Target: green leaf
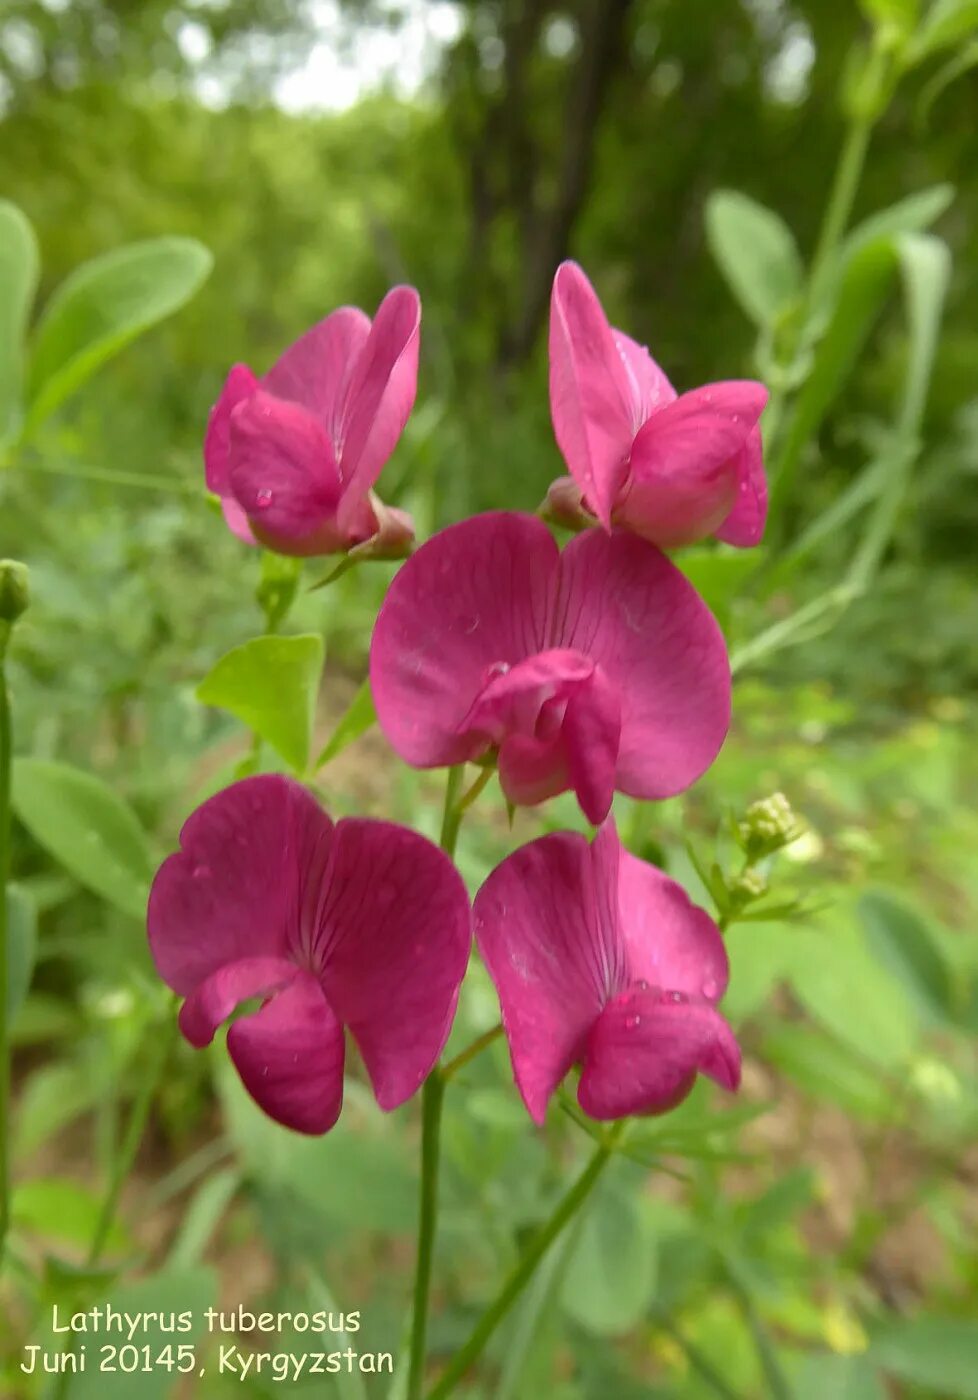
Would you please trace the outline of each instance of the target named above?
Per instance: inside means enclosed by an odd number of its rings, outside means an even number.
[[[893,238],[901,234],[924,231],[941,216],[953,201],[956,192],[953,185],[942,183],[917,192],[866,218],[853,229],[846,239],[845,250],[849,254],[878,238]]]
[[[184,1211],[178,1233],[170,1251],[167,1262],[168,1268],[186,1268],[198,1263],[241,1184],[241,1171],[235,1166],[230,1166],[209,1175],[197,1190]]]
[[[922,90],[917,103],[915,115],[918,126],[925,126],[929,120],[932,108],[945,91],[959,79],[978,65],[978,40],[972,39],[968,44],[944,63],[940,68],[928,81]]]
[[[933,1021],[946,1021],[953,1011],[953,980],[949,966],[921,916],[901,898],[882,890],[863,893],[857,907],[858,916],[866,933],[868,946],[879,960],[904,986],[921,1012]]]
[[[7,1022],[11,1027],[27,996],[36,957],[37,925],[37,912],[33,901],[24,890],[15,885],[9,885],[6,891],[7,919]]]
[[[638,1322],[650,1303],[655,1285],[656,1265],[656,1245],[633,1193],[613,1184],[598,1189],[585,1217],[568,1262],[561,1292],[562,1306],[580,1326],[593,1333],[611,1336],[624,1334]]]
[[[326,744],[316,760],[314,767],[316,772],[372,727],[377,718],[368,677],[362,682]]]
[[[155,864],[145,832],[129,806],[101,780],[63,763],[22,757],[14,761],[12,795],[14,812],[33,837],[82,884],[124,912],[140,920],[145,918],[149,884]]]
[[[887,1400],[887,1392],[866,1355],[838,1355],[833,1353],[811,1354],[804,1358],[794,1379],[793,1390],[794,1400]]]
[[[201,286],[212,266],[211,253],[195,240],[179,237],[163,237],[122,247],[96,258],[75,270],[52,295],[38,324],[33,343],[29,373],[30,395],[29,423],[33,425],[45,418],[110,358],[141,333],[181,308]]]
[[[886,1371],[906,1382],[923,1387],[951,1400],[978,1400],[978,1328],[973,1319],[923,1314],[916,1317],[901,1317],[878,1327],[871,1337],[870,1358]]]
[[[731,607],[745,581],[763,562],[763,550],[729,550],[713,548],[699,548],[683,552],[675,561],[725,629],[729,619]]]
[[[911,62],[919,62],[940,50],[957,44],[978,28],[978,0],[934,0],[914,38],[909,57]]]
[[[24,351],[27,324],[36,291],[39,273],[39,251],[33,227],[19,208],[9,201],[0,200],[0,443],[13,434],[21,405]]]
[[[324,645],[320,635],[310,634],[290,637],[262,636],[240,645],[222,657],[197,688],[196,697],[203,703],[225,709],[269,743],[296,772],[305,772],[310,747],[319,682],[324,660]]]
[[[141,1349],[148,1346],[154,1358],[170,1346],[175,1357],[179,1344],[190,1345],[207,1336],[206,1309],[217,1304],[217,1278],[211,1269],[199,1267],[192,1269],[167,1269],[121,1287],[111,1287],[95,1305],[104,1307],[110,1304],[117,1313],[142,1317],[143,1323],[132,1342]],[[165,1400],[176,1393],[179,1375],[162,1364],[138,1375],[138,1379],[120,1369],[114,1372],[101,1372],[90,1360],[89,1369],[72,1376],[67,1393],[70,1400],[131,1400]],[[186,1319],[188,1326],[175,1331],[167,1325],[173,1312],[179,1321]],[[95,1340],[125,1342],[126,1336],[101,1335]],[[204,1355],[202,1346],[197,1355],[198,1367]],[[195,1375],[191,1390],[198,1385]]]
[[[101,1216],[102,1203],[99,1197],[77,1183],[61,1178],[34,1178],[17,1186],[12,1197],[12,1219],[18,1227],[52,1240],[84,1248],[89,1246]],[[131,1246],[122,1224],[115,1222],[105,1242],[109,1250],[123,1252]]]
[[[855,1061],[845,1047],[825,1033],[813,1027],[795,1024],[783,1024],[769,1029],[763,1039],[761,1054],[785,1073],[798,1087],[819,1099],[835,1103],[857,1117],[872,1121],[885,1120],[892,1111],[892,1097],[889,1089],[879,1076]]]
[[[796,931],[791,925],[775,922],[762,924],[736,924],[726,932],[725,939],[730,958],[731,980],[723,1001],[724,1014],[735,1026],[756,1013],[787,974],[792,957],[790,943]]]
[[[789,974],[794,994],[809,1013],[843,1043],[865,1058],[885,1067],[898,1065],[911,1056],[920,1038],[921,1027],[902,985],[871,955],[859,922],[843,923],[834,908],[831,923],[796,928],[790,944],[791,958]],[[858,988],[858,1014],[854,1014],[853,991]]]
[[[913,31],[919,11],[920,0],[859,0],[860,7],[871,22],[878,25],[895,25],[906,35]]]
[[[896,239],[903,279],[910,343],[909,358],[900,419],[901,425],[907,434],[916,434],[922,418],[934,362],[951,268],[951,256],[947,245],[936,236],[923,234],[905,234]]]
[[[779,215],[745,195],[734,190],[718,190],[709,197],[706,207],[706,235],[711,252],[735,297],[748,316],[760,327],[770,327],[801,295],[803,283],[802,264],[792,232]]]

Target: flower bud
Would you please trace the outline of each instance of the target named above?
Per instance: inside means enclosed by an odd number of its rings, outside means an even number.
[[[778,792],[769,797],[756,801],[750,805],[737,825],[737,831],[742,846],[751,862],[775,853],[798,838],[804,831],[804,824],[793,812],[784,793]]]
[[[17,560],[0,560],[0,621],[9,624],[15,623],[29,605],[29,576],[27,566]]]

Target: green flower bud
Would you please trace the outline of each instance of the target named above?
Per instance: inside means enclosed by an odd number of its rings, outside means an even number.
[[[0,621],[9,624],[15,623],[29,605],[29,573],[26,565],[16,560],[0,560]]]

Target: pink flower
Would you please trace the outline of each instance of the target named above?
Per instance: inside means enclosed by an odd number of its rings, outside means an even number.
[[[412,408],[416,394],[421,313],[418,293],[405,285],[388,292],[373,322],[359,309],[345,306],[333,312],[294,343],[260,381],[246,365],[234,365],[211,413],[204,444],[206,486],[219,496],[231,531],[250,544],[259,543],[284,554],[306,556],[356,549],[392,557],[405,553],[414,533],[410,516],[382,504],[371,489],[395,447]]]
[[[322,1134],[335,1124],[343,1101],[344,1027],[356,1042],[381,1108],[392,1109],[411,1097],[431,1069],[447,1040],[470,950],[470,906],[462,880],[445,854],[417,833],[384,821],[345,819],[334,825],[304,787],[279,775],[241,780],[205,802],[183,825],[180,850],[162,864],[151,890],[147,920],[151,952],[162,979],[185,1000],[178,1017],[184,1036],[196,1047],[208,1045],[220,1024],[248,999],[262,998],[261,1008],[234,1020],[227,1034],[228,1049],[246,1089],[270,1117],[297,1131]]]
[[[545,836],[517,850],[493,871],[475,898],[474,913],[476,941],[498,991],[516,1082],[532,1118],[541,1124],[551,1096],[573,1065],[582,1064],[577,1100],[588,1116],[603,1120],[666,1111],[686,1096],[700,1071],[732,1091],[740,1082],[740,1051],[730,1027],[715,1008],[728,982],[728,962],[721,934],[710,916],[692,904],[679,884],[622,848],[612,821],[603,826],[590,846],[581,834],[561,833]]]
[[[560,552],[545,524],[533,516],[501,512],[478,516],[443,531],[421,546],[396,575],[378,617],[371,644],[370,677],[380,725],[395,750],[406,762],[424,769],[497,756],[502,789],[511,802],[529,806],[571,788],[593,824],[605,819],[615,788],[634,797],[663,798],[684,790],[712,763],[724,739],[730,718],[730,675],[725,643],[712,615],[682,575],[656,547],[625,532],[586,531]]]
[[[679,395],[646,349],[610,326],[593,288],[579,265],[567,261],[558,268],[553,284],[549,338],[551,412],[556,439],[573,477],[555,482],[547,499],[554,516],[569,523],[584,510],[607,528],[616,523],[665,548],[683,545],[712,534],[734,546],[753,546],[762,536],[768,507],[758,420],[768,397],[764,386],[754,381],[722,381]]]

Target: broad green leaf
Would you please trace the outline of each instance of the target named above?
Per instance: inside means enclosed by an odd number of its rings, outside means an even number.
[[[218,1302],[217,1278],[211,1269],[198,1267],[191,1269],[167,1269],[119,1287],[111,1286],[95,1305],[104,1307],[110,1304],[117,1313],[142,1317],[143,1323],[132,1342],[141,1349],[148,1346],[152,1357],[170,1354],[176,1360],[178,1347],[201,1343],[197,1353],[198,1369],[190,1389],[196,1390],[204,1355],[203,1343],[208,1340],[206,1310]],[[68,1400],[164,1400],[177,1393],[180,1377],[175,1366],[171,1372],[164,1363],[135,1376],[119,1369],[111,1373],[91,1365],[84,1371],[72,1376],[67,1392]],[[97,1342],[126,1342],[126,1336],[99,1334]],[[169,1326],[171,1312],[177,1319],[176,1331]]]
[[[53,294],[42,315],[34,337],[29,369],[30,402],[29,422],[34,425],[50,414],[106,361],[141,333],[181,308],[201,286],[212,266],[211,253],[195,240],[179,237],[163,237],[125,246],[95,258],[74,271]]]
[[[793,234],[781,216],[738,191],[718,190],[709,197],[706,207],[706,230],[709,247],[734,296],[748,316],[760,327],[771,326],[801,295],[803,283],[802,265]]]
[[[795,995],[810,1014],[842,1042],[864,1058],[882,1066],[895,1066],[910,1058],[922,1034],[919,1020],[901,984],[869,952],[861,926],[854,919],[844,923],[842,912],[834,908],[831,920],[824,924],[796,928],[791,943],[790,981]],[[858,1014],[854,1014],[853,995],[858,996]]]
[[[314,767],[317,771],[334,758],[376,723],[376,713],[371,692],[369,678],[366,678],[356,692],[329,739],[316,760]]]
[[[872,1335],[869,1356],[880,1367],[903,1381],[923,1387],[948,1400],[978,1400],[978,1327],[972,1317],[949,1317],[924,1314],[916,1317],[900,1317],[878,1327]]]
[[[580,1326],[599,1335],[620,1335],[630,1330],[644,1314],[652,1298],[656,1271],[656,1245],[633,1193],[611,1183],[599,1188],[588,1210],[569,1258],[561,1292],[562,1306]]]
[[[731,978],[723,1003],[724,1014],[735,1026],[756,1013],[787,974],[791,960],[790,940],[794,937],[795,930],[791,925],[775,921],[770,923],[736,924],[724,935],[730,959]]]
[[[262,636],[240,645],[221,658],[195,691],[200,702],[227,710],[270,744],[296,772],[306,770],[324,654],[323,639],[315,633],[290,637]]]
[[[17,1155],[30,1156],[47,1140],[87,1111],[97,1098],[98,1090],[95,1081],[79,1064],[62,1060],[43,1065],[32,1073],[19,1097],[14,1132],[14,1148]]]
[[[793,1400],[887,1400],[887,1392],[870,1359],[863,1355],[840,1355],[832,1353],[811,1354],[802,1360],[793,1383]]]
[[[15,814],[35,839],[81,883],[123,911],[142,921],[145,916],[149,884],[154,870],[154,860],[144,830],[128,805],[108,786],[93,776],[61,762],[23,758],[14,761],[12,797]]]
[[[845,248],[850,253],[878,238],[892,238],[905,233],[922,232],[938,219],[952,203],[956,192],[953,185],[942,183],[917,192],[869,216],[855,227],[847,237]]]
[[[956,44],[968,37],[978,28],[978,0],[934,0],[916,34],[910,52],[910,60],[918,62],[938,51]]]
[[[39,255],[36,237],[31,224],[19,208],[9,201],[0,200],[0,443],[13,434],[21,405],[25,334],[39,276]]]
[[[95,1233],[102,1210],[101,1198],[75,1182],[61,1178],[34,1178],[22,1183],[15,1189],[12,1200],[12,1219],[18,1227],[43,1236],[48,1239],[87,1249]],[[112,1226],[106,1241],[107,1250],[121,1252],[131,1247],[125,1228],[117,1221]]]
[[[889,1089],[879,1076],[859,1063],[844,1046],[827,1034],[813,1027],[796,1024],[783,1024],[769,1028],[761,1045],[761,1055],[784,1072],[801,1089],[820,1099],[835,1103],[857,1117],[872,1121],[885,1120],[892,1111],[892,1097]]]
[[[914,434],[919,430],[933,368],[951,267],[950,250],[940,238],[924,234],[905,234],[896,239],[903,279],[910,343],[909,359],[900,420],[905,432]]]
[[[903,984],[921,1012],[932,1020],[943,1021],[953,1012],[953,980],[947,963],[923,918],[902,898],[882,890],[871,890],[862,895],[857,906],[858,915],[866,932],[868,946],[873,953]]]
[[[33,971],[36,954],[37,912],[33,901],[24,890],[15,885],[9,885],[6,891],[7,924],[7,1023],[11,1027],[27,996]]]

